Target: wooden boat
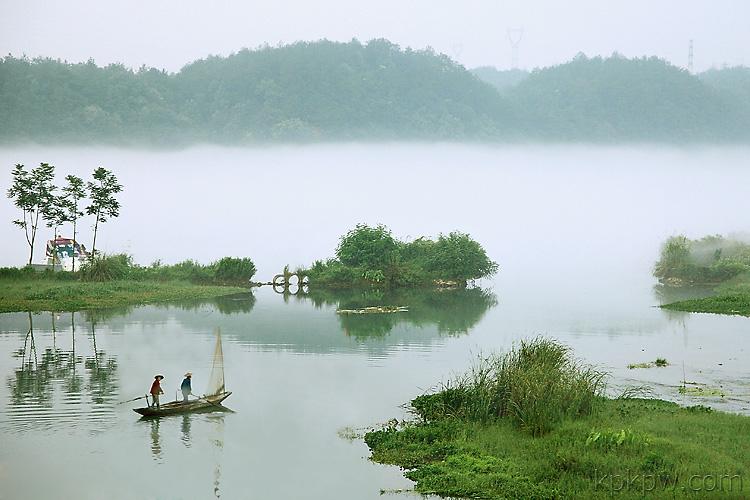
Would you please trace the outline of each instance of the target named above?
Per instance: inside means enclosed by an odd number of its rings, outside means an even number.
[[[220,333],[218,329],[216,331],[216,342],[212,362],[212,368],[208,384],[208,394],[187,402],[179,401],[168,402],[158,407],[150,406],[132,409],[137,413],[147,417],[154,417],[190,413],[210,411],[229,411],[220,404],[233,393],[225,390],[223,358],[223,352]]]
[[[152,406],[141,408],[136,408],[132,410],[141,415],[151,417],[172,415],[197,412],[206,410],[210,411],[217,410],[228,410],[220,404],[233,393],[231,392],[225,392],[220,394],[208,396],[186,402],[180,401],[175,401],[163,404],[159,408]]]

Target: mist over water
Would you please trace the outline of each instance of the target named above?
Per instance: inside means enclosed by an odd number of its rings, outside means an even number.
[[[0,150],[0,187],[7,189],[12,164],[55,163],[59,181],[70,172],[87,178],[98,164],[114,171],[124,187],[121,216],[101,226],[96,245],[108,252],[129,252],[140,264],[194,259],[205,263],[225,256],[250,256],[258,266],[257,280],[268,280],[286,264],[294,267],[332,256],[340,236],[359,222],[384,223],[402,240],[461,229],[480,242],[501,267],[497,277],[478,283],[483,289],[456,293],[411,291],[360,296],[355,292],[283,296],[264,286],[244,296],[211,301],[58,314],[0,314],[0,480],[11,498],[100,498],[104,487],[110,498],[131,498],[143,490],[160,497],[241,497],[249,491],[261,498],[380,498],[380,489],[411,487],[398,469],[369,463],[364,442],[343,440],[337,433],[347,427],[361,429],[406,414],[400,405],[468,367],[476,354],[506,349],[516,340],[544,334],[571,346],[578,357],[609,372],[612,395],[626,386],[648,385],[659,398],[750,413],[750,380],[746,372],[748,318],[663,311],[650,272],[664,238],[684,232],[690,238],[750,230],[750,149],[662,149],[639,147],[498,147],[446,144],[348,144],[248,149],[203,147],[171,152],[89,148],[7,148]],[[122,401],[143,393],[156,371],[166,373],[165,398],[170,399],[182,373],[190,369],[199,393],[207,380],[215,326],[222,329],[231,414],[192,415],[143,423]],[[9,202],[0,205],[0,236],[4,242],[0,265],[22,265],[27,255],[22,232],[9,223],[16,215]],[[346,317],[335,311],[366,303],[411,306],[408,313]],[[683,379],[725,389],[726,397],[697,399],[677,393]],[[628,370],[628,363],[652,361],[663,356],[672,364],[664,369]],[[43,449],[71,450],[65,468]],[[35,261],[41,260],[46,234],[41,232]],[[80,240],[89,245],[90,231],[84,222]]]
[[[630,263],[646,266],[653,262],[660,243],[671,234],[685,233],[690,236],[748,230],[746,184],[750,149],[674,149],[566,146],[554,147],[498,147],[445,144],[352,144],[244,149],[205,146],[170,152],[93,148],[0,148],[0,186],[7,190],[13,163],[33,166],[44,160],[57,166],[58,184],[68,172],[87,178],[99,164],[115,172],[123,185],[121,217],[103,225],[97,243],[106,252],[129,252],[144,266],[158,259],[168,264],[190,258],[206,263],[226,255],[249,256],[257,263],[259,279],[269,278],[284,266],[309,265],[314,259],[332,256],[339,237],[358,222],[387,224],[399,238],[411,238],[459,229],[474,236],[502,266],[501,277],[522,271],[530,280],[529,266],[544,272],[587,274],[583,268],[630,274]],[[8,223],[0,225],[0,236],[6,243],[0,259],[1,266],[22,265],[27,254],[22,231]],[[18,215],[8,201],[0,205],[0,219],[9,221]],[[90,244],[91,230],[86,219],[80,225],[80,241]],[[43,243],[37,246],[35,262],[43,258]],[[52,230],[39,231],[42,242]]]

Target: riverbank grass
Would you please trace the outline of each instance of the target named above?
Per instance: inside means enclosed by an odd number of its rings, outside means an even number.
[[[102,308],[191,299],[207,299],[235,293],[247,292],[247,288],[231,286],[199,285],[186,282],[166,282],[121,280],[101,282],[64,281],[52,279],[35,279],[31,280],[0,280],[0,313],[23,311],[76,311],[86,309]]]
[[[671,303],[660,306],[665,309],[689,312],[711,313],[746,316],[750,317],[750,273],[744,273],[717,287],[716,288],[716,295],[702,298],[685,300]]]
[[[468,375],[442,387],[439,392],[414,398],[411,405],[418,421],[387,426],[364,435],[375,462],[402,466],[418,492],[463,498],[599,498],[612,495],[633,498],[694,495],[719,498],[746,498],[750,493],[750,418],[713,411],[703,406],[684,408],[666,401],[628,398],[608,399],[601,395],[602,379],[598,371],[575,363],[567,349],[552,341],[537,338],[503,356],[493,356],[479,362]],[[552,377],[539,377],[541,366],[558,367]],[[563,356],[550,365],[555,352]],[[513,379],[505,376],[514,371]]]

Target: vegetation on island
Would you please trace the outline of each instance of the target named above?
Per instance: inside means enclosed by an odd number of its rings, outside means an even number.
[[[712,292],[710,296],[678,301],[660,306],[669,309],[685,311],[743,315],[750,316],[750,244],[740,237],[724,237],[720,235],[713,235],[694,240],[681,235],[669,238],[662,246],[660,257],[654,268],[654,275],[663,284],[671,287],[708,286]]]
[[[467,234],[457,232],[441,235],[435,240],[423,237],[408,242],[396,240],[388,228],[383,225],[371,226],[360,224],[341,237],[335,257],[324,261],[318,260],[308,269],[300,270],[299,274],[308,276],[311,287],[347,288],[373,286],[390,288],[441,285],[466,286],[468,281],[490,276],[497,272],[499,265],[489,259],[484,248]]]
[[[202,265],[191,260],[172,265],[165,265],[157,261],[149,266],[138,266],[129,255],[121,254],[108,256],[102,254],[86,263],[76,272],[56,271],[39,272],[30,267],[20,268],[0,268],[0,312],[33,311],[66,311],[170,301],[213,298],[236,293],[247,292],[249,281],[255,273],[255,266],[249,258],[238,258],[226,257],[208,265]]]
[[[0,141],[138,144],[172,146],[200,142],[240,144],[274,141],[361,140],[441,140],[543,141],[747,142],[750,138],[750,69],[741,67],[715,70],[695,75],[655,57],[629,59],[616,54],[606,58],[580,55],[567,63],[528,72],[478,68],[471,71],[435,51],[404,49],[382,38],[364,43],[354,40],[345,44],[325,40],[243,50],[226,57],[213,56],[190,63],[175,74],[144,66],[135,71],[115,63],[101,68],[93,62],[73,63],[49,59],[6,56],[0,62]]]
[[[410,403],[416,421],[389,424],[364,436],[375,462],[402,466],[418,492],[456,498],[597,498],[614,495],[626,498],[696,495],[719,498],[742,498],[747,495],[749,467],[746,458],[750,453],[750,418],[718,412],[702,406],[683,408],[671,402],[627,397],[609,399],[603,396],[604,373],[576,361],[564,345],[539,337],[522,343],[506,354],[482,358],[469,373],[443,385],[438,392],[417,397]]]

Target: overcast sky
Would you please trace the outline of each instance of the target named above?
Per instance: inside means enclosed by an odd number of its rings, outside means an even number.
[[[228,1],[164,0],[95,1],[89,0],[46,1],[38,0],[0,0],[0,48],[3,54],[55,57],[79,62],[93,57],[99,65],[118,61],[134,68],[144,64],[175,71],[190,61],[212,54],[226,55],[245,47],[324,38],[335,40],[386,38],[405,47],[421,48],[431,46],[469,67],[491,65],[503,68],[511,67],[511,50],[506,29],[523,27],[518,66],[529,69],[564,62],[580,51],[590,55],[610,55],[614,50],[628,56],[655,55],[686,67],[689,39],[694,39],[694,62],[696,71],[723,65],[750,64],[750,0],[587,0],[507,1],[373,0],[366,2],[347,0],[298,1],[280,0],[233,2]]]

